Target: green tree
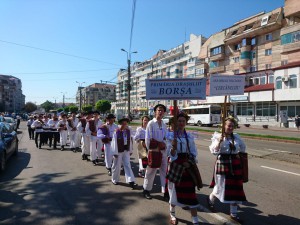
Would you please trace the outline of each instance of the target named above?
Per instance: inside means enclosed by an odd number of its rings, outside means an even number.
[[[107,100],[100,100],[96,102],[95,106],[96,110],[101,111],[99,112],[104,113],[110,110],[111,108],[111,103]]]
[[[70,105],[72,106],[69,106],[69,111],[72,113],[76,113],[78,111],[78,107],[74,105]]]
[[[47,100],[47,101],[41,104],[41,107],[45,109],[46,112],[49,112],[49,110],[54,109],[55,105],[55,104]]]
[[[37,109],[37,105],[31,102],[27,102],[24,107],[24,110],[28,113],[30,113],[36,110]]]
[[[64,111],[64,108],[60,107],[62,108],[58,108],[57,111],[57,112],[61,112]]]
[[[82,106],[82,110],[83,112],[87,112],[92,111],[93,107],[93,106],[89,104],[90,105],[86,105]]]
[[[70,107],[69,106],[65,106],[64,108],[64,112],[67,113],[70,111]]]

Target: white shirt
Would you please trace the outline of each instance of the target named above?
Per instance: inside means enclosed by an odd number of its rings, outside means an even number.
[[[134,136],[134,139],[136,142],[142,139],[145,139],[146,129],[142,127],[138,127]]]
[[[161,127],[160,127],[156,118],[154,118],[147,124],[146,131],[145,140],[146,146],[149,150],[150,140],[152,138],[160,142],[162,142],[166,140],[167,128],[163,121],[161,121]]]
[[[104,124],[108,127],[109,131],[109,137],[112,138],[115,130],[118,128],[118,125],[114,124],[116,123],[111,124],[111,125],[107,123],[108,124]],[[104,135],[101,129],[98,129],[97,134],[98,137],[102,139],[106,137],[106,135]]]

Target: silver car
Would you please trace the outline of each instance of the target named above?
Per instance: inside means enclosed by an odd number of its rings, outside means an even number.
[[[11,117],[4,117],[4,121],[3,122],[7,123],[14,129],[12,130],[17,130],[17,124],[15,119]]]

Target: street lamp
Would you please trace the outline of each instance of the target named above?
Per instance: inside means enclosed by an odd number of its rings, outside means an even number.
[[[62,95],[63,93],[63,103],[62,107],[65,108],[65,94],[68,92],[61,92]]]
[[[130,99],[131,83],[130,85],[131,81],[131,67],[130,69],[131,63],[131,54],[137,53],[137,51],[132,52],[128,51],[126,51],[126,50],[122,48],[121,51],[126,52],[127,54],[128,72],[127,90],[128,92],[128,117],[130,117]]]
[[[79,86],[80,97],[79,104],[79,112],[81,112],[82,106],[82,96],[81,89],[82,85],[86,82],[80,82],[76,81],[77,84],[78,82]]]

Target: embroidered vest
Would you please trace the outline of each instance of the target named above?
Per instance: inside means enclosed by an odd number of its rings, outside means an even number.
[[[94,133],[95,132],[96,132],[95,120],[89,120],[88,123],[89,123],[89,127],[90,131]]]
[[[122,131],[118,128],[116,131],[117,140],[118,152],[122,152],[126,151],[124,150],[129,151],[130,147],[130,131],[131,130],[127,129],[123,131]],[[127,146],[125,149],[124,140],[123,133],[126,132],[127,138],[127,145],[125,146]]]
[[[67,121],[69,126],[73,129],[74,128],[74,124],[72,119],[68,119]]]
[[[81,125],[84,129],[85,128],[87,123],[87,120],[85,119],[80,119]]]

